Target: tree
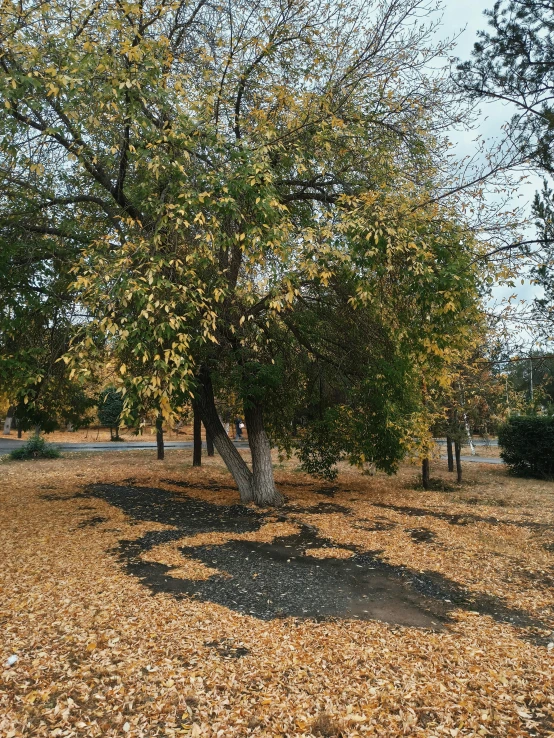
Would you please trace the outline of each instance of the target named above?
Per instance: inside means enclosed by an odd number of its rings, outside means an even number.
[[[195,408],[193,412],[193,466],[197,467],[202,465],[202,449],[201,426],[201,419],[199,411]]]
[[[442,132],[460,114],[447,76],[433,73],[431,62],[445,51],[432,45],[426,7],[420,0],[388,0],[378,7],[359,1],[345,6],[300,0],[234,3],[215,7],[202,2],[149,2],[84,6],[74,0],[32,6],[0,5],[2,40],[0,83],[4,108],[2,155],[21,206],[16,217],[28,229],[73,244],[76,298],[87,313],[71,351],[72,372],[86,376],[100,363],[113,369],[124,397],[124,417],[133,417],[149,406],[168,419],[193,398],[213,442],[236,480],[242,500],[277,505],[283,498],[275,488],[266,419],[271,398],[285,391],[286,378],[273,371],[275,356],[316,357],[323,367],[337,366],[329,346],[316,352],[308,314],[315,316],[319,344],[326,336],[314,306],[334,296],[327,313],[371,310],[371,325],[389,335],[375,346],[374,370],[383,365],[390,344],[403,370],[389,374],[390,388],[379,374],[351,379],[348,402],[336,406],[336,422],[350,430],[342,454],[361,459],[368,435],[376,462],[391,471],[400,451],[379,447],[379,437],[409,438],[408,420],[425,416],[415,411],[403,418],[397,431],[388,411],[402,394],[413,396],[424,375],[439,375],[462,347],[476,305],[475,270],[471,265],[475,244],[453,202],[449,202]],[[224,380],[223,367],[234,366],[233,382],[242,402],[252,457],[250,470],[220,425],[213,386]],[[367,356],[367,336],[350,334],[356,344],[352,356]],[[354,412],[366,399],[374,412],[358,422]],[[286,336],[276,347],[272,336]],[[16,218],[10,204],[6,218]]]
[[[156,417],[156,421],[155,425],[156,429],[157,459],[160,460],[164,460],[165,454],[164,440],[163,433],[163,417],[161,414]]]
[[[489,19],[490,32],[481,31],[473,52],[473,60],[461,64],[459,80],[464,89],[477,98],[500,100],[515,107],[516,111],[508,125],[507,134],[512,144],[520,153],[520,160],[539,168],[551,178],[554,173],[554,46],[554,6],[541,0],[498,0],[491,11],[484,11]],[[507,244],[496,250],[512,253],[519,248],[531,261],[531,271],[536,281],[544,290],[544,296],[535,300],[535,315],[540,321],[547,336],[552,336],[554,309],[554,261],[553,202],[551,186],[545,182],[542,193],[537,193],[533,207],[537,228],[537,237]]]
[[[550,412],[554,406],[554,360],[552,356],[545,356],[543,352],[536,350],[530,352],[530,357],[513,357],[504,367],[506,387],[509,394],[509,410],[516,415],[524,414],[531,415],[544,410]]]
[[[14,406],[14,418],[18,434],[36,427],[49,432],[67,422],[76,427],[86,425],[90,419],[89,411],[95,403],[91,394],[92,389],[71,378],[62,358],[68,350],[77,315],[77,311],[70,286],[71,282],[67,266],[56,251],[56,245],[49,239],[41,240],[28,236],[0,221],[0,392]]]
[[[554,198],[553,193],[546,181],[541,194],[537,193],[533,205],[533,209],[536,220],[536,226],[541,246],[541,250],[532,267],[532,273],[535,283],[542,288],[542,294],[534,299],[534,314],[543,335],[547,340],[551,340],[554,334]]]
[[[101,425],[110,428],[111,441],[120,441],[119,430],[121,417],[123,410],[123,398],[121,393],[114,387],[109,387],[102,391],[98,400],[98,415]]]
[[[554,88],[554,47],[552,39],[554,28],[554,8],[541,0],[498,0],[491,11],[484,11],[489,20],[490,32],[479,31],[479,41],[475,43],[472,61],[460,65],[460,81],[468,92],[479,97],[501,100],[515,106],[517,110],[510,123],[509,132],[514,142],[524,155],[549,173],[553,172],[554,112],[551,93]]]

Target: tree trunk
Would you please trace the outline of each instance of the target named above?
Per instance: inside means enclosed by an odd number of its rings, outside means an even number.
[[[430,484],[430,474],[429,459],[425,457],[422,461],[422,484],[424,489],[428,491]]]
[[[213,439],[210,433],[209,433],[206,428],[206,438],[207,456],[210,457],[214,457],[214,446]]]
[[[284,504],[284,497],[275,487],[271,455],[271,447],[263,423],[263,415],[261,405],[247,404],[244,409],[244,413],[252,459],[253,487],[253,499],[257,504],[265,506],[269,505],[278,506]]]
[[[4,435],[10,435],[11,433],[12,421],[13,423],[14,408],[10,407],[7,412],[3,431]]]
[[[202,368],[199,374],[199,391],[196,403],[205,427],[212,437],[215,447],[232,475],[238,487],[242,503],[251,502],[253,498],[252,486],[253,475],[226,432],[221,423],[215,404],[211,379],[209,372],[206,368]]]
[[[447,453],[448,463],[448,471],[453,473],[454,469],[454,464],[452,443],[452,439],[449,435],[446,438]]]
[[[201,418],[199,412],[195,405],[193,409],[193,467],[200,467],[202,463],[202,450],[201,427]]]
[[[163,418],[160,414],[156,419],[156,431],[157,453],[157,460],[164,460],[165,451],[164,446],[163,423]]]
[[[456,462],[457,480],[458,484],[462,482],[462,470],[460,454],[461,452],[461,446],[459,441],[455,441],[455,456]]]
[[[476,455],[476,450],[472,438],[471,431],[468,419],[466,414],[464,411],[463,415],[464,419],[464,424],[468,441],[468,444],[470,448],[472,457]]]
[[[465,393],[462,381],[460,380],[459,382],[460,398],[463,415],[464,425],[472,457],[476,455],[475,447],[472,440],[471,431],[468,418],[465,409]]]

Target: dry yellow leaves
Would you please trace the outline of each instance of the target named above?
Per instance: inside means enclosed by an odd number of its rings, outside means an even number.
[[[444,629],[436,631],[351,619],[314,620],[289,618],[263,621],[209,602],[161,593],[153,596],[140,580],[127,574],[115,553],[120,540],[133,541],[151,531],[171,530],[170,526],[132,519],[100,499],[78,496],[88,484],[106,482],[183,491],[170,480],[191,482],[185,493],[221,506],[238,502],[229,477],[217,459],[209,459],[199,471],[190,469],[190,452],[168,450],[165,463],[155,463],[153,450],[70,456],[66,459],[4,465],[0,505],[0,545],[4,561],[0,573],[0,735],[12,738],[189,736],[215,738],[257,736],[307,738],[319,724],[344,736],[454,738],[547,736],[554,731],[554,649],[548,649],[548,637],[465,610],[456,610]],[[552,484],[506,478],[501,468],[470,467],[468,484],[450,493],[421,493],[409,488],[416,470],[406,466],[395,480],[342,469],[333,501],[350,512],[305,512],[328,500],[317,493],[321,485],[295,472],[293,461],[276,475],[289,500],[286,523],[272,515],[258,531],[244,534],[204,533],[154,547],[141,557],[171,566],[169,575],[194,579],[217,571],[183,555],[180,547],[218,545],[232,539],[265,542],[296,533],[307,523],[338,547],[309,550],[309,556],[349,557],[356,550],[381,551],[384,560],[416,570],[435,571],[480,593],[494,595],[549,624],[554,618],[552,585],[554,500]],[[425,528],[434,536],[418,543],[411,533]],[[462,516],[457,526],[440,515]],[[93,527],[81,524],[92,518],[104,519]],[[17,663],[6,666],[10,655],[18,655]]]

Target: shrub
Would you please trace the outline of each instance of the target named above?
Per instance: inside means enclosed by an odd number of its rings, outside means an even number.
[[[517,416],[511,418],[499,429],[498,440],[501,451],[501,457],[509,467],[511,472],[518,475],[542,478],[554,478],[554,416]]]
[[[60,458],[60,453],[56,447],[46,442],[44,438],[37,434],[28,439],[21,447],[13,450],[10,454],[10,458],[14,460],[24,460],[42,458]]]

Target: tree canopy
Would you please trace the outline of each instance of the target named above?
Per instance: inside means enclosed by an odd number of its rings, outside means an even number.
[[[277,503],[266,426],[287,449],[295,416],[304,409],[304,448],[307,467],[324,469],[345,454],[353,461],[369,460],[392,472],[411,438],[426,436],[425,386],[446,381],[445,374],[471,341],[478,311],[478,279],[473,257],[477,247],[463,215],[445,195],[444,130],[460,115],[448,75],[433,72],[431,63],[445,52],[434,44],[426,4],[417,0],[335,3],[312,0],[243,0],[224,7],[198,2],[85,3],[75,0],[30,4],[0,2],[2,126],[2,178],[10,187],[2,208],[2,228],[55,244],[56,258],[69,258],[75,299],[85,313],[67,356],[73,376],[87,377],[102,363],[125,394],[125,413],[131,418],[148,406],[169,419],[190,400],[196,402],[206,427],[236,479],[243,499]],[[214,385],[236,392],[242,400],[252,454],[251,472],[223,431],[214,402]],[[342,443],[328,444],[322,461],[323,428]],[[320,390],[314,403],[315,376]]]

